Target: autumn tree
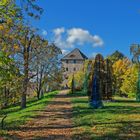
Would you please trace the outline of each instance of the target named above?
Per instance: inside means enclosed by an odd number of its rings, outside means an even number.
[[[121,59],[123,60],[120,59],[114,63],[112,67],[113,67],[113,85],[114,93],[118,94],[119,95],[123,94],[122,93],[122,91],[120,89],[122,85],[123,81],[124,83],[124,78],[123,77],[125,73],[130,66],[131,63],[129,59]]]
[[[10,21],[11,22],[12,21],[13,22],[20,18],[21,17],[21,13],[19,8],[17,5],[16,7],[15,0],[4,0],[0,2],[0,13],[1,11],[0,18],[0,26],[2,23],[6,23]]]
[[[1,12],[0,17],[0,48],[1,54],[2,54],[0,59],[2,67],[1,72],[0,79],[1,77],[1,88],[0,92],[4,95],[6,95],[1,99],[6,103],[4,103],[6,107],[9,103],[9,98],[10,100],[10,102],[13,103],[18,102],[17,95],[17,93],[20,94],[18,91],[20,84],[21,76],[20,76],[18,67],[17,66],[15,63],[15,58],[14,60],[13,56],[17,47],[17,43],[15,40],[16,36],[17,38],[17,34],[16,30],[17,28],[16,24],[18,24],[20,20],[20,13],[18,9],[14,3],[12,3],[12,0],[6,1],[7,0],[0,2],[0,8]],[[18,72],[15,71],[18,70]]]
[[[121,89],[122,93],[124,93],[129,97],[136,97],[137,90],[137,86],[136,82],[137,84],[138,74],[138,69],[136,65],[131,65],[125,72],[123,76],[121,77],[124,79],[121,88],[120,86],[120,91]]]
[[[36,46],[33,50],[33,51],[35,55],[34,62],[32,64],[32,68],[33,68],[32,72],[37,75],[34,78],[36,82],[36,91],[38,99],[40,99],[40,98],[42,94],[41,94],[43,90],[44,85],[48,84],[48,82],[55,83],[54,81],[57,81],[57,83],[61,83],[61,78],[58,76],[61,76],[61,70],[60,66],[59,55],[61,54],[61,50],[53,44],[49,44],[48,46],[48,42],[45,40],[40,38],[40,41],[36,42]],[[49,85],[49,89],[50,87],[52,85]]]
[[[33,59],[31,54],[32,50],[32,49],[35,45],[36,35],[34,29],[31,29],[31,27],[25,26],[21,23],[14,26],[10,27],[5,26],[0,32],[1,50],[6,53],[6,54],[14,59],[18,68],[19,68],[20,73],[22,76],[23,80],[22,80],[23,85],[22,92],[21,107],[24,108],[26,107],[26,100],[27,90],[29,79],[33,76],[29,76],[29,70],[30,66],[29,66],[32,59]],[[10,34],[11,32],[11,36]]]
[[[0,96],[2,100],[1,101],[1,107],[7,107],[5,106],[12,104],[10,103],[15,103],[15,101],[18,101],[19,97],[17,100],[17,91],[20,87],[19,80],[20,82],[20,77],[18,68],[17,68],[13,59],[9,57],[6,53],[2,52],[0,52],[0,94],[1,92]]]
[[[34,18],[35,19],[39,19],[41,14],[43,13],[43,9],[36,4],[36,0],[2,0],[0,3],[0,9],[1,13],[0,18],[0,23],[3,23],[10,19],[10,20],[14,18],[15,21],[18,16],[19,18],[22,13],[22,17],[24,14],[24,20],[26,15],[27,15]],[[19,14],[20,12],[20,16]]]
[[[26,106],[26,97],[27,93],[28,85],[30,78],[32,78],[33,75],[29,75],[30,73],[30,62],[31,62],[33,58],[32,54],[32,50],[35,46],[36,48],[35,42],[37,38],[36,34],[35,33],[34,29],[31,29],[30,27],[22,25],[20,25],[19,24],[17,32],[18,31],[19,31],[18,36],[16,41],[18,42],[18,45],[16,57],[20,58],[18,60],[17,58],[17,63],[19,63],[20,71],[22,72],[23,76],[23,86],[22,91],[21,104],[21,108],[25,108]]]
[[[25,26],[25,20],[23,20],[25,15],[26,14],[37,19],[38,18],[39,18],[43,11],[37,4],[36,6],[36,0],[25,0],[21,1],[9,0],[4,0],[0,2],[0,12],[1,10],[0,19],[0,50],[5,54],[7,58],[12,59],[15,63],[15,64],[19,71],[18,70],[21,79],[23,79],[19,82],[22,83],[22,88],[20,88],[22,92],[21,103],[21,108],[25,108],[26,106],[26,100],[27,90],[30,79],[36,76],[32,71],[32,65],[31,65],[35,58],[35,54],[32,50],[36,48],[36,43],[41,40],[36,33],[34,29],[28,26]],[[26,13],[22,12],[26,10]],[[7,65],[9,65],[8,62]]]

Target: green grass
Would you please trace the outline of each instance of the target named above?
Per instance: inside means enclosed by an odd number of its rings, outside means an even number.
[[[113,102],[104,102],[104,107],[101,109],[94,109],[89,106],[87,96],[85,95],[81,92],[76,92],[78,93],[73,94],[72,100],[73,104],[73,118],[75,126],[74,135],[74,139],[99,140],[140,140],[140,103],[136,102],[134,99],[118,98],[119,97],[115,98]]]
[[[30,120],[37,115],[39,110],[44,109],[48,103],[58,92],[59,91],[56,91],[52,92],[44,94],[44,98],[40,100],[32,99],[34,100],[29,101],[27,104],[27,108],[22,110],[21,108],[20,110],[20,106],[16,106],[10,107],[6,109],[0,110],[0,116],[4,116],[2,115],[6,114],[9,116],[5,119],[4,123],[5,121],[5,130],[0,130],[0,136],[5,135],[8,129],[15,129],[20,125],[24,124],[26,121]]]

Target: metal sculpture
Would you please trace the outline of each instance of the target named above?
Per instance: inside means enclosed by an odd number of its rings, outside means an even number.
[[[94,108],[99,108],[103,106],[102,100],[103,88],[104,90],[103,86],[104,70],[104,60],[102,55],[101,54],[97,54],[99,55],[96,55],[95,59],[94,68],[94,72],[92,80],[92,91],[90,101],[90,105]]]

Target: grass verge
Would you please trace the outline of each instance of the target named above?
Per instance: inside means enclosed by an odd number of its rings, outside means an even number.
[[[27,108],[22,110],[21,108],[20,110],[20,106],[16,106],[10,107],[6,109],[0,110],[0,115],[8,114],[7,115],[9,116],[5,119],[4,126],[5,124],[5,129],[3,130],[0,129],[0,136],[6,136],[8,130],[13,128],[14,129],[20,125],[24,124],[25,122],[30,120],[38,114],[38,110],[39,111],[45,108],[49,101],[51,101],[52,98],[57,94],[58,94],[58,91],[53,91],[55,92],[52,92],[44,94],[44,98],[40,100],[36,100],[28,101],[27,104]]]
[[[114,102],[104,102],[104,107],[101,109],[94,109],[89,106],[87,96],[82,92],[78,92],[74,94],[72,94],[73,112],[73,119],[75,126],[74,131],[74,135],[73,139],[79,139],[84,140],[82,139],[91,140],[123,140],[140,140],[140,103],[136,102],[135,100],[123,98],[114,98]]]

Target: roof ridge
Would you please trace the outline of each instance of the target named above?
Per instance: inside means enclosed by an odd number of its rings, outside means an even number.
[[[76,48],[66,55],[61,60],[64,60],[64,59],[74,59],[74,58],[70,58],[71,55],[72,54],[74,53],[76,56],[75,56],[75,59],[88,59],[88,57],[85,54],[82,53],[80,49]],[[77,58],[76,57],[77,57]],[[78,57],[79,57],[79,58]]]
[[[79,50],[80,54],[84,57],[87,58],[87,56]]]

